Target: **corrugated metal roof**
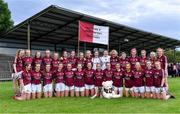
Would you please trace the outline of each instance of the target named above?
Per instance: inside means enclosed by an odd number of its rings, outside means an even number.
[[[174,48],[178,46],[180,46],[180,42],[179,40],[160,35],[148,32],[116,23],[95,17],[84,14],[70,10],[66,9],[53,5],[52,5],[47,8],[33,16],[24,21],[0,36],[0,41],[3,42],[7,43],[26,44],[27,42],[27,23],[30,23],[31,34],[31,43],[32,47],[35,46],[43,46],[47,45],[52,46],[56,45],[56,47],[61,47],[65,45],[70,46],[77,47],[78,35],[78,22],[79,20],[88,22],[93,23],[98,25],[109,26],[110,28],[110,40],[109,38],[110,44],[110,49],[117,49],[118,46],[121,45],[121,50],[128,50],[133,47],[137,48],[138,49],[144,49],[148,50],[158,48],[156,47],[169,48]],[[94,47],[98,45],[99,44],[88,44],[87,47]],[[126,42],[125,43],[124,39],[128,39],[130,41]],[[99,47],[104,47],[103,45],[99,45]]]

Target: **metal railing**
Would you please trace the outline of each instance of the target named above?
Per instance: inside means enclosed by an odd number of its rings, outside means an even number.
[[[12,80],[11,76],[12,72],[12,61],[2,60],[0,60],[0,81],[8,80]]]

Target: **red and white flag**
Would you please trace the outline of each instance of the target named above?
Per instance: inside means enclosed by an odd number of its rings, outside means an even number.
[[[109,27],[105,26],[101,26],[95,25],[94,24],[81,21],[79,21],[79,41],[93,43],[97,43],[101,44],[108,45],[109,39]]]

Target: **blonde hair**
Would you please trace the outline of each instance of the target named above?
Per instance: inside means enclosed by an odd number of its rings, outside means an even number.
[[[118,56],[118,52],[117,51],[113,49],[112,51],[111,49],[110,55],[114,54],[113,53],[117,56]]]
[[[137,69],[137,65],[139,65],[139,69],[141,72],[142,68],[140,62],[136,62],[135,65],[136,70]]]
[[[153,55],[156,57],[157,55],[153,50],[151,53],[150,51],[150,56]]]
[[[121,55],[125,54],[126,56],[126,53],[125,52],[121,52]]]
[[[151,64],[151,61],[148,61],[145,63],[150,64]]]
[[[83,54],[84,56],[84,53],[83,52],[79,52],[79,55]]]
[[[163,53],[164,53],[164,49],[163,49],[159,47],[159,49],[158,47],[156,51],[161,50],[162,52]]]
[[[159,61],[156,61],[155,64],[157,64],[161,65]]]
[[[18,49],[16,52],[16,57],[19,57],[21,51],[23,51],[23,49]]]

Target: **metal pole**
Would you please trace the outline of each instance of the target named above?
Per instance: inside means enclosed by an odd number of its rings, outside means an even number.
[[[76,53],[77,51],[77,46],[74,46],[74,49]]]
[[[57,52],[57,44],[54,44],[54,51]]]
[[[109,47],[110,44],[108,40],[107,50],[109,53],[109,49],[110,45]]]
[[[79,53],[80,45],[79,38],[78,40],[78,56],[79,58]]]
[[[120,45],[121,47],[120,42],[120,38],[118,41],[118,53],[120,53]]]
[[[84,42],[84,54],[86,51],[86,42]]]
[[[79,39],[80,35],[80,21],[79,23],[78,27],[79,25],[78,36],[78,56],[79,58],[79,53],[80,43]]]
[[[30,51],[31,48],[30,39],[30,23],[28,21],[27,30],[27,47]]]
[[[174,63],[176,60],[176,48],[174,48]]]

